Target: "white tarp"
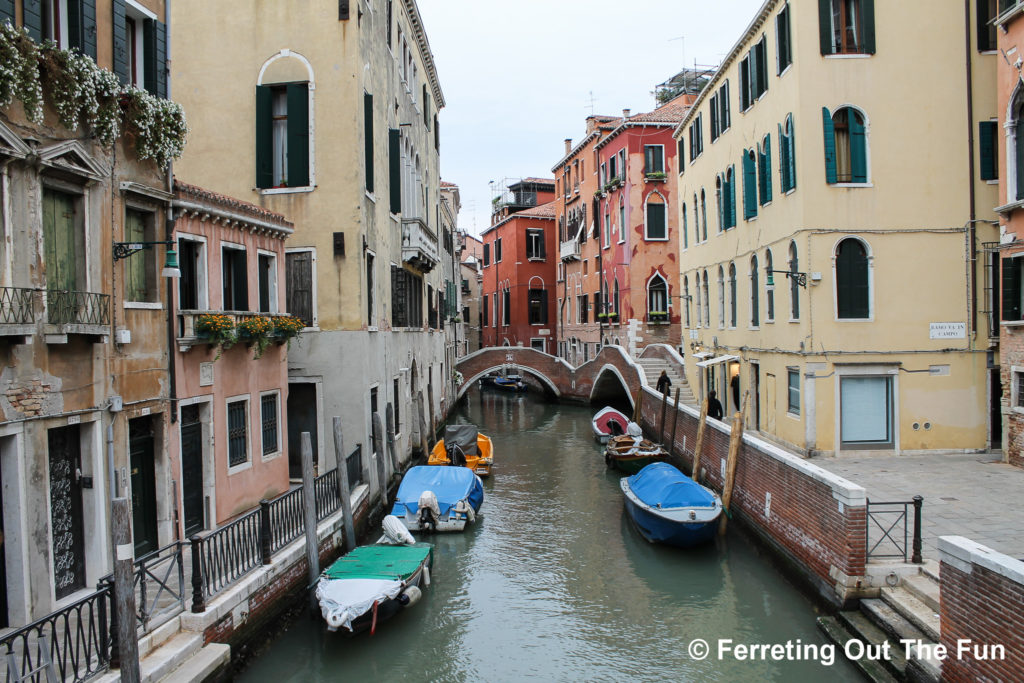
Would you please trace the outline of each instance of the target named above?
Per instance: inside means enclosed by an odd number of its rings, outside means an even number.
[[[696,365],[700,367],[705,367],[721,363],[728,361],[739,360],[739,357],[734,355],[722,355],[710,359],[697,362]]]
[[[331,580],[322,578],[317,585],[316,594],[325,620],[332,629],[342,626],[351,631],[351,624],[353,620],[370,610],[375,602],[393,599],[401,593],[403,586],[402,581],[382,579],[345,579]]]

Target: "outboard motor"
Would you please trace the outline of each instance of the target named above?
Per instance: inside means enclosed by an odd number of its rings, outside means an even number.
[[[449,464],[455,466],[466,466],[467,461],[465,454],[460,446],[454,445],[448,449],[448,454]]]
[[[432,491],[426,490],[421,495],[418,501],[418,511],[417,520],[421,530],[428,531],[435,531],[441,515],[439,506],[435,495]]]
[[[611,435],[614,436],[619,436],[625,434],[623,426],[619,421],[614,419],[610,419],[607,424]]]

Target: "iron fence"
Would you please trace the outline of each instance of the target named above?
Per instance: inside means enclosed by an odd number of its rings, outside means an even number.
[[[300,537],[304,532],[303,499],[302,500],[303,487],[299,486],[269,503],[270,552],[273,553]]]
[[[106,294],[60,290],[46,290],[46,311],[47,323],[59,324],[110,325],[110,296]]]
[[[338,470],[335,468],[316,478],[314,484],[317,520],[321,521],[338,509],[340,505],[340,498],[338,480]]]
[[[0,323],[7,324],[31,324],[35,322],[35,309],[34,304],[35,290],[27,288],[1,287],[0,292]]]
[[[346,458],[346,463],[350,492],[358,485],[362,482],[362,446],[360,443]]]
[[[0,641],[4,651],[7,682],[57,680],[72,683],[87,680],[108,669],[110,664],[111,626],[109,618],[113,608],[110,586],[102,586],[96,592],[62,609],[6,635]]]
[[[134,587],[138,622],[143,634],[149,632],[183,610],[186,596],[186,587],[184,575],[184,542],[176,541],[134,561]],[[101,585],[113,585],[113,575],[107,575],[100,581]]]
[[[912,551],[910,560],[915,563],[921,563],[921,512],[923,501],[922,496],[914,496],[912,501],[867,502],[866,538],[867,560],[892,559],[907,560],[908,551]],[[911,548],[911,524],[909,519],[911,507],[914,511],[913,532],[913,544]]]

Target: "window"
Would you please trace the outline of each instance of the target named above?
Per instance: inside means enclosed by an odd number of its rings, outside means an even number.
[[[685,314],[685,324],[687,328],[691,327],[691,319],[690,304],[691,298],[690,294],[688,277],[684,275],[683,282],[683,294],[682,298]]]
[[[407,160],[402,151],[402,138],[400,130],[391,128],[388,132],[389,207],[390,214],[401,214],[403,203],[402,180],[407,164]]]
[[[157,15],[137,3],[120,2],[113,2],[113,69],[122,84],[141,88],[158,97],[165,98],[167,93],[167,26],[159,21]],[[62,36],[57,42],[63,47],[77,47],[94,59],[96,55],[96,27],[95,4],[78,0],[45,0],[42,6],[60,7],[62,30],[68,30],[67,42]]]
[[[707,270],[704,271],[703,286],[704,321],[704,327],[710,327],[710,310],[709,287],[709,276]]]
[[[695,274],[695,301],[696,323],[696,327],[701,327],[703,318],[702,313],[702,301],[703,301],[701,285],[701,275],[699,271]]]
[[[620,195],[619,202],[619,237],[618,242],[623,243],[625,239],[626,230],[625,207],[624,199]]]
[[[156,265],[157,249],[143,249],[132,254],[125,260],[125,297],[127,302],[159,302]],[[127,208],[125,212],[125,242],[151,242],[155,240],[154,215],[148,212]]]
[[[277,275],[276,256],[268,253],[258,253],[258,279],[259,293],[258,312],[277,313]]]
[[[577,296],[577,323],[584,324],[588,323],[588,299],[587,295],[583,294]]]
[[[604,248],[609,248],[611,241],[611,224],[609,210],[607,206],[604,214],[603,231],[603,237],[604,239],[603,244]]]
[[[654,322],[668,322],[668,288],[666,279],[658,273],[655,273],[648,283],[647,292],[647,306],[648,320]]]
[[[893,415],[893,384],[891,376],[842,376],[840,380],[840,419],[841,441],[843,449],[872,449],[891,448],[894,442]]]
[[[625,148],[618,151],[619,163],[619,174],[620,178],[625,179],[627,170],[626,159],[626,155]]]
[[[683,241],[683,249],[688,249],[688,217],[686,204],[684,203],[681,209],[681,214],[682,223],[681,230]]]
[[[838,319],[870,319],[870,290],[869,257],[863,241],[855,238],[845,238],[837,246],[835,258],[835,270],[837,315]]]
[[[772,197],[771,164],[771,158],[770,135],[765,135],[758,149],[757,177],[759,190],[758,195],[758,200],[761,206],[771,203]]]
[[[788,380],[788,401],[787,412],[793,415],[800,415],[800,385],[799,370],[791,368],[787,370]]]
[[[248,285],[247,256],[245,247],[223,244],[222,252],[223,310],[230,311],[250,311],[248,300]]]
[[[711,142],[715,142],[719,136],[727,130],[731,126],[728,81],[727,79],[724,84],[713,94],[710,100],[710,136]]]
[[[767,276],[766,279],[766,322],[774,322],[774,287],[767,287]],[[766,268],[766,272],[770,273],[773,268],[773,260],[771,250],[767,250],[765,256]]]
[[[481,321],[481,327],[487,327],[489,319],[488,314],[488,304],[489,298],[485,294],[482,298]]]
[[[423,282],[421,277],[399,266],[391,265],[391,303],[392,327],[404,327],[417,328],[423,326]],[[486,311],[486,296],[483,310]]]
[[[716,181],[716,191],[718,203],[719,232],[732,228],[736,226],[735,202],[735,183],[734,166],[729,166],[724,174],[720,174]]]
[[[742,158],[743,186],[743,211],[745,220],[751,220],[757,217],[758,209],[757,161],[754,149],[744,150]]]
[[[997,121],[992,120],[979,122],[979,129],[980,179],[985,180],[998,180],[998,160],[996,144],[997,136]]]
[[[179,268],[181,275],[178,281],[178,308],[182,310],[204,310],[208,308],[205,242],[179,235],[178,246]]]
[[[1017,321],[1024,320],[1024,279],[1022,275],[1024,271],[1024,258],[1018,256],[1009,258],[1002,258],[1002,298],[1001,307],[1002,315],[1001,319],[1005,321]]]
[[[509,326],[511,318],[511,292],[509,288],[505,288],[502,292],[502,322],[503,326]]]
[[[614,281],[613,298],[613,310],[616,315],[618,315],[620,311],[619,305],[620,301],[620,295],[619,282],[617,276]]]
[[[860,112],[850,107],[842,107],[831,116],[827,108],[822,109],[823,119],[826,173],[826,180],[829,184],[844,183],[868,183],[866,134],[864,117]]]
[[[494,260],[496,264],[502,261],[502,238],[498,237],[495,241]]]
[[[795,242],[791,242],[789,249],[789,268],[792,275],[788,278],[790,282],[791,308],[791,320],[798,320],[800,316],[799,297],[799,286],[796,275],[799,271],[799,267],[797,249]]]
[[[702,237],[703,241],[707,241],[708,237],[707,226],[706,197],[704,188],[701,188],[700,198],[701,218],[700,222],[702,226]]]
[[[546,290],[531,288],[528,291],[528,319],[530,325],[546,325],[548,321],[548,299]]]
[[[874,0],[819,0],[819,31],[821,55],[848,54],[875,54]]]
[[[998,0],[977,0],[977,16],[976,14],[978,51],[984,52],[997,50],[996,31],[996,27],[993,21],[999,13],[996,6]]]
[[[497,292],[492,294],[492,326],[497,327],[498,325],[498,305]]]
[[[80,256],[86,254],[84,242],[85,231],[81,197],[48,188],[43,188],[43,228],[46,277],[46,286],[48,290],[79,291],[86,289],[86,260]]]
[[[490,244],[488,243],[483,245],[483,266],[490,266]]]
[[[741,111],[745,111],[751,107],[755,101],[765,93],[768,87],[766,55],[766,37],[762,36],[761,40],[752,46],[740,64],[740,101]]]
[[[679,175],[683,174],[685,169],[685,155],[684,157],[685,146],[684,139],[680,136],[677,140],[677,157],[679,165]]]
[[[703,150],[702,129],[702,113],[699,113],[693,120],[688,130],[690,149],[690,160],[692,161],[701,155]]]
[[[287,312],[303,321],[305,327],[314,327],[316,323],[315,319],[313,266],[314,262],[314,254],[311,250],[287,251],[285,260],[286,270],[286,288]]]
[[[720,329],[725,327],[726,314],[725,311],[725,275],[723,267],[719,265],[718,272],[718,322]]]
[[[781,124],[778,127],[780,154],[780,176],[781,192],[786,193],[796,188],[795,169],[795,140],[793,119],[792,114],[788,114],[785,123],[785,130]]]
[[[1007,138],[1006,156],[1007,162],[1006,166],[1007,174],[1006,184],[1007,192],[1006,203],[1011,203],[1020,199],[1024,199],[1024,92],[1019,86],[1013,95],[1012,102],[1009,108],[1011,118],[1007,122],[1008,133]]]
[[[606,164],[602,163],[600,166],[600,173],[599,182],[600,188],[598,189],[603,189],[608,180],[606,172]]]
[[[368,93],[364,93],[364,164],[365,186],[367,192],[374,193],[374,150],[373,127],[373,95]]]
[[[751,318],[750,323],[752,327],[758,327],[760,323],[759,296],[758,273],[758,263],[756,255],[752,255],[750,265],[750,304]]]
[[[735,264],[730,263],[729,268],[729,278],[730,310],[729,327],[735,328],[737,324],[737,301],[738,297],[737,286],[737,274]]]
[[[307,187],[310,183],[309,154],[309,104],[308,83],[293,83],[278,85],[258,85],[256,91],[256,172],[258,188]]]
[[[667,240],[666,205],[664,198],[657,192],[652,192],[647,199],[645,210],[646,221],[645,230],[645,239],[650,240]]]
[[[613,182],[619,179],[618,162],[618,158],[617,154],[613,154],[608,161],[609,182]]]
[[[716,204],[716,213],[718,232],[720,233],[725,229],[724,188],[724,184],[722,174],[718,174],[716,177],[715,200]]]
[[[396,377],[393,381],[393,399],[394,423],[393,428],[395,434],[401,434],[401,408],[400,379]],[[465,321],[468,322],[468,307],[464,312]]]
[[[664,159],[664,145],[645,145],[644,149],[645,155],[645,174],[649,175],[654,174],[664,174],[665,170]]]
[[[240,399],[227,402],[228,453],[228,462],[229,468],[243,465],[249,461],[248,448],[248,432],[247,427],[248,399]]]
[[[279,405],[278,394],[276,392],[268,394],[261,395],[261,422],[262,452],[265,457],[280,452],[279,435]]]
[[[776,16],[775,22],[776,32],[777,64],[777,74],[781,75],[792,62],[790,23],[790,10],[788,2],[783,7]]]
[[[367,324],[373,327],[375,323],[374,308],[374,254],[367,252],[365,257],[366,281]]]

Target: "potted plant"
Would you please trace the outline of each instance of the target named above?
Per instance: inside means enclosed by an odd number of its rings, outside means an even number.
[[[645,173],[645,180],[663,181],[667,178],[665,172],[659,171]]]
[[[649,311],[648,317],[650,322],[667,322],[668,318],[668,313],[664,311]]]
[[[194,331],[197,337],[205,343],[216,347],[217,351],[214,361],[218,360],[224,350],[229,348],[235,344],[238,338],[233,317],[226,314],[202,314],[197,317],[194,324]]]
[[[274,317],[273,324],[273,337],[277,343],[283,343],[287,342],[290,349],[290,343],[292,339],[297,337],[305,326],[305,322],[294,316]]]
[[[273,341],[272,336],[274,325],[268,317],[259,316],[242,319],[237,325],[239,338],[248,344],[252,344],[256,350],[253,359],[259,359],[263,354],[265,350]]]

